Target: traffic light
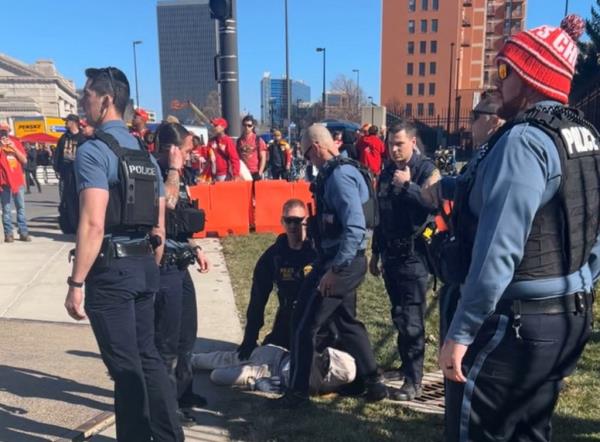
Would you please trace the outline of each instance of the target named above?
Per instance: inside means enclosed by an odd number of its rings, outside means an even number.
[[[209,0],[209,6],[211,13],[211,17],[222,21],[228,19],[232,17],[232,0]]]

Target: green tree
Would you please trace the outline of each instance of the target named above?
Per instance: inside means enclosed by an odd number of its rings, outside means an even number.
[[[589,41],[579,43],[580,52],[573,81],[572,94],[575,99],[581,96],[585,91],[590,82],[597,78],[600,72],[600,0],[596,0],[596,5],[591,7],[591,18],[586,20],[586,33],[589,38]]]

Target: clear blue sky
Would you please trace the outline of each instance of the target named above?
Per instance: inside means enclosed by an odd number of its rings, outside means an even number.
[[[112,65],[122,68],[129,77],[133,87],[133,62],[131,41],[144,40],[138,48],[138,71],[141,106],[160,112],[161,107],[156,12],[156,0],[109,0],[95,1],[83,0],[67,3],[53,2],[45,0],[10,1],[10,7],[4,8],[2,15],[2,29],[3,39],[0,51],[30,64],[39,59],[52,59],[61,73],[81,87],[85,79],[83,72],[86,67]],[[322,73],[321,54],[314,52],[317,46],[327,47],[327,79],[328,83],[341,73],[354,78],[353,69],[359,69],[361,87],[378,102],[379,92],[381,0],[289,0],[291,78],[305,80],[311,87],[312,100],[317,101],[322,90]],[[260,107],[260,80],[264,71],[269,71],[277,78],[285,73],[283,0],[238,0],[238,7],[241,110],[248,110],[258,116]],[[527,28],[545,24],[558,25],[563,15],[565,2],[561,0],[529,0],[527,10]],[[589,18],[593,0],[569,0],[569,11]]]

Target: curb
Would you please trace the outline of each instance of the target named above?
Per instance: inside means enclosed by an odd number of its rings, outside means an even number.
[[[79,442],[84,441],[101,432],[115,423],[115,416],[113,412],[102,412],[68,433],[64,437],[54,440],[54,442]]]

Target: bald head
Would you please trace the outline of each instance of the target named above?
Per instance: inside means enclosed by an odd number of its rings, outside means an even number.
[[[313,124],[307,128],[302,137],[301,144],[301,148],[304,155],[313,164],[320,167],[327,161],[333,157],[339,155],[339,151],[335,144],[331,134],[327,128],[320,124]]]

